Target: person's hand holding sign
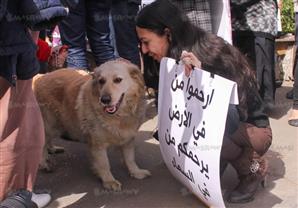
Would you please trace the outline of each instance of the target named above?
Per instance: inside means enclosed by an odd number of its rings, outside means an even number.
[[[185,75],[188,77],[190,75],[191,69],[192,71],[194,67],[202,68],[201,67],[201,63],[198,59],[192,52],[188,52],[184,50],[184,52],[183,50],[180,58],[183,63],[184,63],[185,67]]]

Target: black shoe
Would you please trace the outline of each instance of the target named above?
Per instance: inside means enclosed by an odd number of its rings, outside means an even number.
[[[282,86],[283,82],[283,80],[276,80],[275,83],[275,87],[278,88]]]
[[[261,173],[253,173],[255,174],[250,173],[250,174],[243,176],[240,177],[240,182],[236,188],[232,191],[227,200],[230,203],[246,203],[254,200],[255,195],[260,184],[264,189],[265,185],[265,176],[260,174]]]
[[[231,192],[227,199],[228,203],[246,203],[254,200],[255,195],[260,184],[265,188],[265,179],[268,167],[267,160],[261,157],[255,152],[251,149],[244,149],[243,154],[236,160],[231,163],[237,172],[240,181],[236,188]]]
[[[288,124],[295,127],[298,127],[298,119],[292,119],[288,121]]]
[[[259,186],[260,185],[262,185],[262,187],[265,187],[265,181],[263,176],[257,175],[251,175],[247,176],[245,177],[247,178],[241,179],[240,183],[236,188],[234,191],[232,191],[227,200],[230,203],[246,203],[254,200],[254,197],[256,193]]]
[[[286,98],[289,99],[293,99],[294,89],[291,89],[290,91],[286,93]]]

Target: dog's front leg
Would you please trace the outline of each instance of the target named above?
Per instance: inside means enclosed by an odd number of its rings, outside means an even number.
[[[110,166],[108,157],[106,149],[106,147],[97,148],[93,147],[91,147],[91,152],[93,160],[93,162],[92,162],[94,170],[97,176],[99,176],[102,180],[104,188],[115,191],[120,191],[121,189],[121,183],[114,178],[110,170]]]
[[[151,174],[148,170],[142,169],[140,169],[137,165],[135,161],[135,153],[134,144],[134,140],[131,140],[131,141],[127,143],[122,146],[122,150],[125,162],[126,165],[129,171],[131,176],[138,179],[142,179],[146,177],[151,175]]]

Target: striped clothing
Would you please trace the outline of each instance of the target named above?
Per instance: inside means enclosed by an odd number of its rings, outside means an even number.
[[[173,0],[171,1],[185,12],[185,13],[189,18],[193,24],[203,29],[208,32],[212,32],[212,27],[211,16],[210,5],[208,0]]]

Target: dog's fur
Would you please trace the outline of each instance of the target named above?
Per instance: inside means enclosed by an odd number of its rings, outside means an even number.
[[[121,61],[115,61],[107,62],[94,70],[94,73],[90,75],[86,72],[81,70],[61,69],[35,78],[33,83],[33,88],[40,106],[45,125],[46,137],[46,143],[42,167],[49,169],[47,150],[51,145],[51,139],[57,137],[65,136],[73,140],[84,141],[88,142],[91,154],[94,172],[102,179],[104,188],[115,190],[121,190],[121,183],[114,178],[110,170],[109,161],[107,155],[107,148],[111,145],[116,145],[121,146],[126,165],[132,177],[143,179],[151,174],[148,170],[140,169],[135,162],[134,151],[134,138],[141,124],[145,112],[144,83],[142,75],[139,69],[135,65]]]

